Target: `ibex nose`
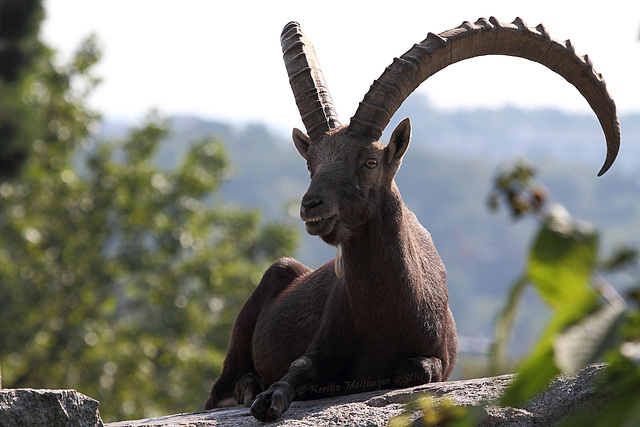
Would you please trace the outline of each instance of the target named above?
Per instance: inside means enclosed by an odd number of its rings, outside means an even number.
[[[315,197],[307,199],[303,198],[301,205],[300,213],[302,220],[306,220],[313,216],[311,213],[314,209],[323,204],[323,200]]]

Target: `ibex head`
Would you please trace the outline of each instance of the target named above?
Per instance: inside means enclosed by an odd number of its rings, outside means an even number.
[[[300,214],[306,225],[306,230],[310,234],[319,236],[328,243],[336,245],[344,242],[355,228],[367,222],[379,212],[380,201],[389,199],[386,194],[394,187],[393,179],[400,166],[404,154],[409,144],[411,130],[409,120],[405,119],[395,129],[387,146],[369,138],[363,138],[350,132],[346,126],[330,131],[314,140],[296,128],[293,133],[294,144],[306,162],[311,176],[311,183],[302,200]]]
[[[517,56],[537,62],[559,74],[578,89],[588,102],[598,118],[606,137],[607,149],[606,159],[598,175],[605,173],[613,163],[618,153],[620,141],[620,128],[615,105],[600,74],[596,73],[588,56],[577,56],[570,41],[562,42],[551,39],[544,27],[529,28],[519,17],[509,25],[492,19],[481,19],[474,23],[465,22],[460,26],[437,35],[433,33],[394,61],[371,86],[347,127],[340,125],[312,44],[301,31],[297,23],[291,22],[284,28],[281,39],[285,63],[296,102],[309,136],[296,128],[293,133],[294,144],[306,160],[311,174],[311,184],[302,201],[301,214],[309,234],[318,235],[331,244],[341,244],[356,227],[368,221],[380,199],[380,193],[396,188],[393,179],[409,143],[410,125],[407,118],[399,124],[386,147],[378,141],[393,115],[408,96],[426,79],[449,65],[462,60],[484,55],[504,55]]]

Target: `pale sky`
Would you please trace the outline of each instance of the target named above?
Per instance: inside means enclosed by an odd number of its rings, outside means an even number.
[[[572,41],[577,53],[589,55],[597,71],[603,74],[620,113],[640,112],[640,2],[636,0],[578,1],[484,1],[470,0],[443,2],[402,0],[350,2],[343,0],[302,1],[104,0],[45,0],[46,17],[43,27],[43,39],[66,58],[89,33],[96,33],[104,48],[104,57],[97,71],[104,81],[91,99],[91,105],[108,116],[138,118],[153,107],[166,114],[196,114],[208,119],[229,120],[240,123],[256,121],[281,129],[302,126],[284,68],[279,39],[281,30],[288,21],[297,20],[314,44],[341,121],[346,124],[372,82],[392,60],[426,37],[429,31],[437,33],[458,26],[464,21],[493,16],[508,23],[519,16],[531,27],[543,23],[553,38]],[[574,112],[591,111],[578,92],[561,78],[540,65],[518,58],[490,57],[472,59],[450,66],[422,84],[418,91],[428,95],[435,106],[446,109],[502,106],[506,104],[527,108],[549,107]]]

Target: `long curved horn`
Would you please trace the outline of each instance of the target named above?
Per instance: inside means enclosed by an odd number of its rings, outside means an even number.
[[[412,48],[386,68],[383,74],[375,81],[359,106],[349,125],[349,132],[378,140],[393,115],[408,96],[427,78],[451,64],[466,59],[484,55],[507,55],[521,57],[542,64],[560,75],[577,88],[590,105],[598,118],[606,138],[607,150],[606,160],[597,176],[604,174],[613,163],[619,150],[620,138],[620,127],[615,104],[607,90],[602,76],[594,71],[592,63],[587,56],[577,56],[570,41],[562,42],[551,39],[546,30],[541,24],[535,28],[530,28],[518,17],[510,24],[502,23],[492,17],[488,21],[482,17],[474,24],[467,22],[458,27],[439,34],[429,33],[426,39]]]
[[[327,131],[340,126],[331,97],[328,90],[315,52],[312,43],[301,31],[298,22],[290,22],[284,28],[281,35],[281,43],[285,65],[288,73],[289,79],[302,120],[312,141],[324,135]]]

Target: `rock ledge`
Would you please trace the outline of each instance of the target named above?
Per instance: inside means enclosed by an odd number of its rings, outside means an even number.
[[[50,427],[75,426],[93,426],[102,427],[103,423],[98,412],[99,402],[73,390],[48,390],[26,389],[0,389],[0,426],[46,426]]]
[[[439,398],[448,397],[460,405],[475,405],[496,400],[512,380],[513,374],[496,377],[430,384],[407,389],[385,390],[312,401],[293,402],[281,420],[265,425],[274,426],[386,426],[390,418],[401,413],[407,400],[427,391]],[[577,409],[595,411],[604,400],[596,394],[593,385],[594,377],[605,368],[603,364],[589,366],[576,375],[561,375],[544,391],[521,409],[494,407],[487,408],[487,416],[480,424],[488,426],[546,426],[555,424]],[[264,425],[252,417],[247,407],[232,407],[194,413],[173,415],[149,419],[106,424],[107,427],[121,427],[164,426],[168,427],[187,426],[249,426]]]

